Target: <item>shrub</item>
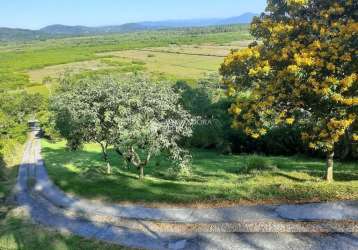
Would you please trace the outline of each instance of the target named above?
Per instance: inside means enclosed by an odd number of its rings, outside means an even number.
[[[262,157],[256,155],[252,155],[252,156],[247,157],[243,167],[238,171],[241,173],[248,174],[252,174],[265,171],[274,171],[278,168],[272,162]]]
[[[67,150],[72,151],[78,151],[82,149],[83,149],[83,141],[77,138],[70,138],[72,139],[68,139],[66,145]]]
[[[174,88],[177,91],[181,93],[181,103],[185,109],[189,111],[193,115],[202,117],[202,121],[194,126],[193,131],[193,136],[186,141],[186,143],[193,147],[202,148],[227,148],[221,145],[229,145],[230,143],[226,141],[226,131],[227,127],[230,127],[230,118],[227,112],[226,102],[219,97],[222,92],[219,88],[218,85],[219,80],[214,76],[210,76],[199,81],[197,87],[192,87],[186,82],[182,81],[178,81]]]

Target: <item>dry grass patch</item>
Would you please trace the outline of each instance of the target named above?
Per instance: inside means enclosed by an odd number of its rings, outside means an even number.
[[[127,50],[129,51],[111,52],[104,55],[109,55],[117,57],[123,59],[131,60],[140,61],[144,62],[146,66],[147,72],[157,74],[163,74],[167,75],[172,76],[179,79],[198,79],[202,77],[207,73],[216,72],[222,62],[223,58],[215,56],[192,55],[186,54],[181,54],[162,52],[138,50]]]
[[[64,74],[64,73],[69,72],[76,74],[85,71],[93,71],[110,68],[112,67],[110,66],[99,59],[95,59],[97,60],[92,60],[70,63],[57,65],[45,67],[40,69],[30,70],[27,73],[29,74],[31,83],[32,82],[39,83],[41,83],[45,77],[48,77],[57,78]]]

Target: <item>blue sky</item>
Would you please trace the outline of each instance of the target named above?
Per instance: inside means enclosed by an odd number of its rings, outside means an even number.
[[[196,18],[227,17],[236,16],[246,12],[261,13],[264,9],[266,4],[266,0],[1,0],[0,7],[0,27],[16,27],[37,29],[50,24],[81,25],[97,26],[106,25],[114,25],[129,22],[166,20],[171,19],[187,19]]]

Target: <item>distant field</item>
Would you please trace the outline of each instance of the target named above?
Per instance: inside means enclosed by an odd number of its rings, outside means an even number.
[[[34,83],[38,84],[37,88],[44,92],[44,87],[40,85],[44,77],[49,76],[56,77],[69,68],[76,73],[84,71],[121,71],[128,72],[132,67],[135,71],[139,70],[167,74],[171,77],[186,78],[197,78],[202,75],[204,71],[216,71],[222,60],[219,56],[223,57],[232,47],[251,39],[247,25],[236,25],[238,26],[201,28],[129,33],[125,34],[57,39],[19,43],[4,44],[0,46],[0,90],[14,90],[30,87],[34,91]],[[119,52],[126,51],[122,58],[132,60],[142,60],[145,65],[141,68],[131,65],[119,69],[112,63],[103,63],[101,53],[111,52]],[[138,55],[138,50],[149,48],[159,51],[150,51],[151,54],[158,53],[155,59],[149,56],[149,51],[144,52],[142,56]],[[164,50],[169,46],[169,51]],[[183,54],[189,54],[187,58]],[[205,56],[204,53],[213,57]],[[182,54],[173,54],[178,52]]]
[[[252,41],[248,40],[249,41],[238,41],[230,43],[218,45],[219,44],[213,44],[191,45],[171,45],[173,46],[154,48],[142,49],[142,51],[161,52],[180,54],[199,55],[205,56],[220,57],[225,57],[233,49],[240,49],[248,46]]]
[[[38,69],[30,70],[27,72],[32,83],[41,83],[43,79],[49,76],[53,78],[57,78],[66,72],[70,72],[76,74],[83,72],[90,71],[95,72],[103,70],[109,70],[116,71],[117,67],[122,67],[131,63],[136,62],[144,66],[143,70],[149,73],[158,74],[163,74],[176,79],[185,79],[196,80],[208,73],[217,72],[219,67],[222,62],[224,57],[229,53],[231,49],[239,49],[248,45],[249,41],[239,41],[235,43],[219,45],[214,44],[192,45],[173,45],[166,47],[160,47],[148,48],[137,50],[129,50],[98,53],[97,56],[105,59],[100,59],[50,66]]]
[[[52,77],[57,78],[62,74],[67,73],[65,72],[70,72],[75,74],[86,70],[94,70],[92,71],[108,68],[108,65],[102,62],[98,59],[96,60],[91,60],[87,61],[70,63],[51,66],[46,67],[39,69],[29,70],[27,73],[29,74],[31,82],[42,83],[43,79],[48,76]]]

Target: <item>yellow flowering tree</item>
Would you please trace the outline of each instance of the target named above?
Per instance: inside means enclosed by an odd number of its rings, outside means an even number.
[[[358,70],[357,50],[358,42],[358,29],[357,16],[355,12],[358,8],[358,2],[350,0],[268,0],[268,6],[265,13],[251,23],[251,33],[258,40],[245,49],[231,52],[226,58],[221,68],[224,83],[227,87],[227,95],[237,97],[230,110],[234,118],[232,127],[242,129],[253,138],[258,138],[266,133],[269,128],[285,123],[291,125],[298,123],[305,127],[306,131],[302,134],[302,138],[312,149],[325,151],[327,158],[327,181],[333,181],[333,162],[335,145],[346,131],[350,131],[351,140],[358,140],[357,131],[351,128],[357,128],[358,88],[357,84]],[[243,91],[247,93],[246,98],[241,98]]]

